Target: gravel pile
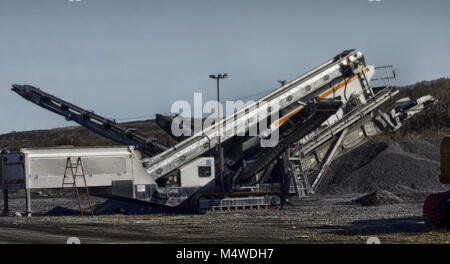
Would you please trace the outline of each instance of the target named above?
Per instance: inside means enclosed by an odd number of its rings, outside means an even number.
[[[382,190],[370,193],[352,201],[351,203],[353,204],[357,204],[363,206],[375,206],[393,204],[397,204],[402,202],[402,199],[400,198],[396,195],[390,192]]]
[[[328,194],[369,193],[374,191],[381,190],[397,193],[431,192],[447,190],[448,186],[442,185],[438,179],[440,163],[439,149],[442,138],[436,138],[403,142],[381,142],[365,145],[341,157],[332,163],[321,184],[317,193]]]

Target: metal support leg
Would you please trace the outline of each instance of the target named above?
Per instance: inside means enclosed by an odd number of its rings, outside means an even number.
[[[27,189],[25,190],[26,194],[26,213],[28,217],[31,217],[31,189]]]
[[[223,169],[224,164],[223,155],[223,149],[221,148],[219,149],[218,150],[219,153],[218,158],[219,166],[218,171],[217,169],[219,175],[217,176],[220,186],[221,193],[222,192],[226,191],[225,190],[223,175],[224,170]]]
[[[345,128],[341,133],[341,134],[334,145],[330,150],[325,160],[322,165],[322,166],[311,187],[312,189],[312,193],[314,193],[318,187],[323,177],[323,176],[331,162],[336,152],[336,151],[344,138],[349,128]]]
[[[8,216],[9,214],[9,207],[8,194],[8,190],[5,188],[3,188],[3,197],[4,203],[3,214],[4,216]]]
[[[295,176],[290,172],[289,167],[290,148],[288,148],[286,152],[283,155],[283,178],[282,183],[283,181],[283,186],[282,188],[285,193],[289,193],[291,184],[294,184],[295,187],[295,179],[294,181],[292,180]]]
[[[288,148],[284,154],[283,157],[283,163],[284,173],[289,173],[289,169],[290,161],[289,163],[290,153],[290,148]]]

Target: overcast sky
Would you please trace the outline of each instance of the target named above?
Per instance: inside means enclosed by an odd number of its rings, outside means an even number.
[[[146,118],[158,113],[168,113],[173,102],[177,100],[193,101],[193,92],[202,92],[206,101],[216,97],[215,83],[207,77],[210,73],[227,72],[230,78],[222,82],[221,96],[224,100],[244,97],[276,88],[278,79],[291,80],[344,50],[355,48],[365,53],[367,63],[376,66],[391,64],[397,68],[400,85],[450,76],[450,0],[383,0],[379,2],[366,0],[265,1],[261,0],[222,1],[212,0],[157,1],[143,0],[82,0],[76,3],[65,0],[0,0],[0,133],[74,125],[62,118],[27,101],[10,91],[11,83],[29,84],[105,116],[118,119]]]

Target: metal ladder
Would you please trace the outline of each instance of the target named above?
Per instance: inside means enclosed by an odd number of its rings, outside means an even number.
[[[290,172],[291,176],[291,184],[292,182],[291,188],[294,188],[294,190],[291,189],[290,192],[294,191],[298,197],[304,197],[308,196],[311,192],[311,186],[308,179],[306,172],[303,167],[301,163],[301,159],[299,157],[295,157],[291,156],[291,146],[287,151],[284,156],[286,169]],[[300,148],[301,145],[297,143],[295,148]]]
[[[90,197],[87,183],[83,165],[81,157],[78,157],[77,162],[73,162],[71,157],[69,155],[66,162],[65,175],[66,177],[68,169],[71,173],[73,178],[73,187],[74,187],[78,202],[81,216],[89,215],[94,216],[94,212],[91,201]],[[77,177],[83,177],[84,186],[77,186]],[[80,196],[79,188],[85,189],[85,197]],[[88,208],[82,206],[82,201],[88,201]],[[80,170],[82,174],[78,174]]]
[[[307,176],[301,165],[302,164],[299,164],[295,161],[291,160],[291,170],[292,172],[294,177],[292,177],[294,183],[293,185],[295,189],[295,191],[298,197],[304,197],[308,196],[311,192],[311,187],[308,180]]]

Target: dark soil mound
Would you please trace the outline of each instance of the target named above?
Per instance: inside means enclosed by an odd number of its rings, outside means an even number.
[[[396,195],[390,192],[382,190],[380,190],[363,196],[357,199],[352,201],[352,204],[357,204],[363,206],[375,206],[391,204],[396,204],[402,202],[402,199],[400,198]]]

